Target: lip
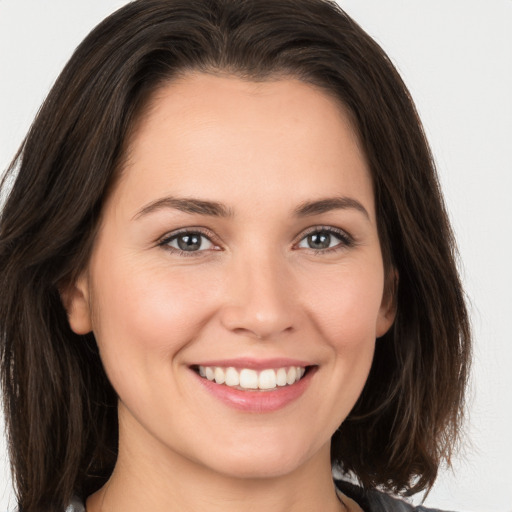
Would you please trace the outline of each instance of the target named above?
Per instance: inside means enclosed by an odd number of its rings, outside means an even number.
[[[273,369],[284,367],[297,366],[303,367],[314,366],[313,363],[302,360],[287,358],[255,359],[253,358],[232,358],[234,359],[211,360],[195,363],[191,366],[202,366],[233,367],[238,369],[242,369],[244,368],[256,370]]]
[[[270,413],[284,408],[299,399],[307,390],[318,367],[298,360],[280,359],[255,360],[243,359],[201,362],[201,366],[213,366],[243,368],[258,370],[291,366],[300,366],[309,368],[306,373],[297,383],[269,390],[241,390],[211,381],[202,377],[191,367],[191,371],[202,387],[215,398],[231,408],[250,413]]]

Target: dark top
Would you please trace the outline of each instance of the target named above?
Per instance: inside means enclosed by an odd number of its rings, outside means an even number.
[[[364,512],[443,512],[437,509],[432,509],[421,506],[416,507],[400,499],[395,498],[376,490],[365,490],[358,486],[342,480],[335,480],[336,487],[344,494],[356,502]]]
[[[442,512],[436,509],[431,509],[420,506],[416,507],[400,499],[394,498],[384,493],[374,490],[365,491],[360,487],[344,481],[336,480],[335,482],[338,489],[345,495],[352,499],[361,507],[364,512]],[[85,512],[85,508],[83,502],[78,499],[73,499],[71,503],[68,507],[65,512]]]

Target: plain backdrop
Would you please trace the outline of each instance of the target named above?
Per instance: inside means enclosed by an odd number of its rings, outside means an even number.
[[[511,512],[512,506],[512,261],[512,0],[340,0],[341,6],[380,43],[397,66],[414,97],[435,154],[449,212],[459,244],[462,272],[471,306],[475,347],[466,441],[451,470],[443,470],[425,504],[443,509],[473,512]],[[4,170],[23,138],[40,104],[75,47],[102,18],[127,2],[122,0],[0,0],[0,170]],[[15,505],[11,488],[4,440],[0,435],[0,511],[12,510]]]

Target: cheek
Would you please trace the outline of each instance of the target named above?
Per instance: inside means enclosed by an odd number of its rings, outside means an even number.
[[[378,261],[376,265],[353,265],[341,266],[320,281],[325,284],[311,289],[307,301],[311,310],[311,316],[316,319],[317,326],[322,332],[323,336],[336,352],[347,354],[352,351],[356,354],[363,350],[364,345],[373,347],[376,337],[377,326],[381,308],[383,288],[383,272]]]
[[[323,387],[325,401],[318,405],[320,416],[328,418],[326,431],[330,436],[347,417],[361,393],[368,377],[373,359],[376,341],[376,328],[382,300],[383,280],[383,273],[379,264],[379,259],[375,265],[357,265],[353,264],[339,265],[336,270],[328,269],[323,277],[317,271],[317,283],[322,282],[322,286],[311,287],[306,301],[309,305],[309,317],[313,319],[316,331],[320,333],[320,339],[328,349],[323,360],[325,380]]]
[[[114,265],[104,265],[110,272],[98,271],[95,275],[97,285],[93,299],[95,315],[93,326],[103,365],[110,381],[122,402],[126,404],[135,416],[144,418],[148,407],[159,411],[160,390],[176,395],[180,392],[173,379],[169,379],[170,371],[177,371],[182,361],[181,351],[194,340],[211,315],[212,301],[209,297],[208,288],[215,291],[215,287],[205,287],[205,276],[195,272],[171,272],[163,266],[141,265],[132,265],[117,261]]]
[[[109,270],[108,274],[96,273],[97,281],[102,287],[97,287],[93,302],[95,312],[94,331],[102,351],[123,349],[126,356],[141,351],[147,359],[153,354],[163,357],[172,356],[193,339],[198,330],[208,319],[213,309],[211,295],[216,288],[212,281],[196,270],[172,272],[166,267],[147,265],[133,265],[117,262],[112,265],[105,265]]]

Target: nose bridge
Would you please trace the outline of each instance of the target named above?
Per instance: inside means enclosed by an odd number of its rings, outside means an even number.
[[[233,331],[260,339],[272,337],[295,329],[296,313],[291,286],[290,273],[284,256],[271,250],[267,246],[266,250],[256,251],[249,255],[246,253],[236,258],[228,279],[229,296],[224,309],[223,320],[226,327]]]

